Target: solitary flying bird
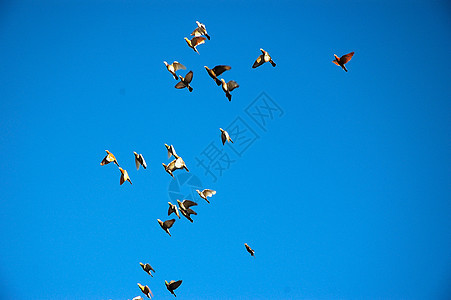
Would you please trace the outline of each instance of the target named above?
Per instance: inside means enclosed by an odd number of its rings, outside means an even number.
[[[177,156],[174,146],[172,145],[168,146],[170,145],[165,144],[166,149],[167,147],[168,155],[168,160],[171,156],[175,156],[173,157],[178,158],[178,154]]]
[[[262,53],[256,60],[253,65],[252,68],[256,68],[260,66],[266,62],[270,62],[273,67],[277,66],[276,65],[274,61],[272,59],[268,52],[260,48],[260,50]]]
[[[148,263],[144,264],[140,262],[141,263],[139,263],[144,271],[153,277],[153,275],[151,273],[152,270],[155,274],[155,271]]]
[[[183,77],[180,74],[179,76],[181,81],[176,84],[175,87],[175,88],[180,89],[187,87],[190,93],[191,91],[192,93],[193,89],[190,85],[191,82],[193,77],[193,73],[194,72],[190,71],[185,75],[187,76]]]
[[[120,181],[120,185],[121,185],[126,181],[130,182],[131,185],[132,183],[128,174],[126,170],[125,170],[120,167],[119,168],[119,169],[121,173]]]
[[[255,251],[252,249],[251,248],[247,243],[243,244],[245,245],[246,249],[251,255],[251,256],[255,257],[254,256]]]
[[[179,79],[177,75],[176,76],[176,71],[181,69],[185,70],[186,68],[185,66],[180,63],[176,61],[175,60],[172,64],[168,64],[165,60],[164,63],[167,69],[174,77],[177,81]]]
[[[144,286],[139,283],[137,283],[142,292],[143,292],[150,300],[152,296],[153,298],[153,294],[149,287],[147,286],[148,285]]]
[[[119,168],[119,165],[115,157],[112,153],[107,150],[105,150],[107,153],[107,155],[105,156],[100,164],[101,166],[111,163],[109,162],[114,162]]]
[[[137,152],[134,152],[135,158],[135,162],[136,168],[138,171],[141,164],[145,170],[147,167],[147,165],[142,154],[138,154]]]
[[[238,83],[232,80],[226,83],[224,79],[222,78],[221,77],[222,87],[223,91],[225,92],[226,96],[230,102],[232,97],[230,93],[230,92],[234,90],[234,89],[239,87]]]
[[[174,294],[174,290],[178,288],[181,285],[182,281],[182,280],[175,281],[173,280],[168,283],[165,279],[165,283],[168,290],[176,297],[175,292]]]
[[[171,228],[175,221],[175,219],[172,219],[164,221],[164,222],[159,219],[157,219],[158,222],[163,230],[171,236],[169,229],[170,228]]]
[[[348,72],[345,66],[345,64],[349,62],[352,58],[354,54],[354,52],[352,52],[347,54],[346,54],[339,58],[335,53],[334,55],[335,59],[332,62],[337,65],[342,67],[344,71]]]
[[[219,128],[221,132],[221,137],[223,145],[224,145],[226,141],[228,141],[232,143],[233,143],[233,142],[229,135],[227,131],[226,131],[221,128]]]
[[[205,189],[202,191],[196,190],[200,197],[205,200],[209,203],[210,203],[208,199],[207,198],[207,197],[211,197],[216,194],[216,191],[209,189]]]
[[[212,69],[210,69],[206,66],[204,66],[210,77],[215,80],[215,81],[218,86],[221,85],[221,81],[216,77],[218,76],[224,72],[231,69],[231,67],[226,65],[220,65],[216,66]]]
[[[196,36],[202,36],[202,35],[206,36],[209,41],[210,39],[210,37],[207,32],[205,25],[201,23],[198,21],[196,21],[196,24],[199,26],[190,34]]]
[[[197,49],[196,47],[201,44],[205,43],[206,38],[204,37],[193,37],[190,41],[187,37],[184,38],[190,48],[191,48],[196,52],[199,54],[200,54]]]

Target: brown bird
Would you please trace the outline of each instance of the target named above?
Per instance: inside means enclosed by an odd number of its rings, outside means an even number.
[[[105,150],[107,153],[107,155],[105,156],[100,164],[101,166],[111,163],[109,162],[114,162],[119,168],[119,165],[115,157],[112,153],[107,150]]]
[[[148,263],[144,264],[140,262],[139,264],[141,265],[142,269],[152,277],[154,276],[151,273],[152,270],[155,274],[155,271]]]
[[[229,66],[223,65],[220,65],[216,66],[212,69],[210,69],[206,66],[204,66],[204,67],[211,78],[215,80],[215,81],[218,86],[221,85],[221,81],[216,77],[218,76],[224,72],[231,69],[231,67]]]
[[[232,80],[226,83],[224,79],[222,78],[221,77],[222,87],[223,91],[225,92],[226,96],[230,102],[232,96],[231,96],[230,92],[234,90],[234,89],[239,87],[238,83]]]
[[[260,50],[262,53],[256,60],[253,65],[252,68],[256,68],[260,66],[266,62],[270,62],[273,67],[277,66],[276,65],[274,61],[272,59],[268,52],[260,48]]]
[[[163,230],[171,236],[169,229],[170,228],[171,228],[175,221],[175,219],[172,219],[164,221],[164,222],[159,219],[157,219],[158,222]]]
[[[198,21],[196,21],[196,23],[198,26],[191,34],[191,35],[198,36],[202,36],[202,35],[206,36],[209,41],[210,39],[210,37],[207,32],[205,25],[201,23]]]
[[[144,286],[139,283],[137,283],[142,292],[143,292],[150,300],[152,296],[153,298],[153,294],[149,287],[147,286],[148,285]]]
[[[201,44],[205,43],[206,38],[204,37],[193,37],[190,41],[187,37],[184,38],[190,48],[191,48],[196,52],[199,54],[200,54],[197,49],[196,47]]]
[[[170,145],[170,146],[166,144],[165,145],[166,149],[167,147],[168,155],[168,160],[171,156],[175,156],[173,157],[178,158],[178,154],[177,156],[174,146],[173,148],[173,145]]]
[[[199,205],[195,202],[190,200],[183,200],[183,202],[177,199],[177,202],[179,206],[180,210],[180,211],[184,217],[186,217],[189,221],[193,223],[193,221],[191,217],[190,216],[191,214],[196,215],[198,214],[193,210],[189,207],[194,206],[195,206]]]
[[[254,256],[255,251],[252,249],[251,248],[247,243],[243,244],[245,245],[246,249],[251,255],[251,256],[255,257]]]
[[[173,173],[177,168],[175,166],[176,159],[175,159],[172,161],[167,165],[163,163],[162,164],[166,172],[172,176],[174,179]]]
[[[227,131],[226,131],[221,128],[219,128],[221,132],[221,137],[223,145],[224,145],[226,141],[228,141],[232,143],[233,143],[233,142],[229,135]]]
[[[335,59],[332,62],[337,65],[342,67],[344,71],[348,72],[345,66],[345,64],[349,62],[352,58],[354,54],[354,52],[352,52],[347,54],[346,54],[339,58],[335,53],[334,55]]]
[[[179,74],[180,80],[175,86],[175,88],[180,89],[187,87],[190,93],[191,91],[192,93],[193,89],[190,85],[191,82],[193,77],[193,73],[194,72],[190,71],[185,75],[187,76],[183,77],[180,75]]]
[[[126,181],[130,182],[131,185],[132,183],[128,174],[126,170],[125,170],[120,167],[119,168],[120,172],[121,170],[120,185],[121,185]]]
[[[142,165],[145,170],[147,167],[147,165],[142,154],[138,154],[137,152],[134,152],[135,157],[135,161],[136,169],[139,170],[139,167]]]
[[[177,206],[173,204],[170,202],[168,202],[169,206],[168,212],[168,216],[172,214],[173,213],[175,213],[180,220],[179,210],[178,212]]]
[[[216,191],[209,189],[205,189],[203,190],[204,191],[196,190],[200,197],[207,201],[209,203],[210,203],[208,199],[207,198],[207,197],[211,197],[216,194]]]
[[[185,70],[186,68],[185,66],[180,63],[176,61],[175,60],[172,64],[168,64],[165,60],[164,63],[167,69],[174,77],[177,81],[179,79],[177,75],[176,76],[176,71],[181,69]]]
[[[181,285],[182,281],[182,280],[175,281],[173,280],[168,283],[165,279],[165,283],[168,290],[176,297],[176,293],[175,295],[174,290],[178,288]]]

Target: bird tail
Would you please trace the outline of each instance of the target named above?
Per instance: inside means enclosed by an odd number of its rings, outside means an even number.
[[[188,86],[189,93],[190,92],[194,91],[192,90],[194,89],[190,86]]]
[[[271,65],[274,67],[276,67],[276,63],[272,60],[270,60]]]
[[[220,86],[222,83],[219,79],[215,78],[215,81],[218,86]]]
[[[342,67],[345,72],[349,72],[348,71],[344,64],[343,63]]]
[[[230,95],[232,94],[228,93],[226,95],[229,101],[231,101],[232,96]]]
[[[210,36],[207,34],[204,35],[206,36],[208,40],[210,40]]]

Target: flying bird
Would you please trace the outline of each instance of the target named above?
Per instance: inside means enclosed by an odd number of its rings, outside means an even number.
[[[188,172],[189,172],[188,168],[187,168],[185,163],[182,158],[182,157],[179,156],[175,161],[175,168],[178,169],[184,169]]]
[[[142,292],[143,292],[150,300],[152,296],[153,298],[153,294],[149,287],[147,286],[148,285],[144,286],[139,283],[137,283]]]
[[[169,206],[168,212],[168,216],[172,214],[173,213],[175,213],[180,220],[179,210],[178,212],[177,206],[173,204],[170,202],[168,202]]]
[[[163,163],[162,164],[166,172],[172,176],[174,179],[173,173],[177,168],[175,166],[176,159],[175,159],[172,161],[167,165]]]
[[[191,91],[192,93],[193,89],[190,85],[191,82],[193,77],[193,73],[194,72],[190,71],[185,75],[187,76],[183,77],[180,75],[179,74],[180,80],[175,86],[175,88],[180,89],[187,87],[190,93]]]
[[[197,215],[197,213],[189,207],[194,206],[195,206],[199,205],[195,202],[190,200],[183,200],[183,202],[182,202],[179,200],[177,200],[178,206],[179,204],[180,211],[184,217],[186,217],[189,221],[193,223],[193,221],[191,217],[190,216],[191,214],[196,215]]]
[[[346,69],[345,64],[349,62],[352,58],[354,54],[354,52],[353,52],[346,54],[339,58],[335,53],[334,55],[335,59],[332,62],[337,65],[342,67],[344,71],[348,72],[347,67]]]
[[[219,128],[221,132],[221,137],[223,145],[224,145],[226,141],[233,143],[233,142],[229,135],[227,131],[226,131],[221,128]]]
[[[260,48],[260,50],[262,53],[256,60],[253,65],[252,68],[256,68],[260,66],[266,62],[270,62],[273,67],[276,67],[276,64],[272,59],[268,52]]]
[[[143,270],[147,273],[152,277],[154,276],[151,273],[152,270],[155,274],[155,270],[151,267],[151,265],[147,263],[145,264],[144,264],[140,262],[141,263],[139,263]]]
[[[165,279],[165,283],[168,290],[176,297],[175,292],[174,294],[174,290],[178,288],[181,285],[182,281],[182,280],[175,281],[173,280],[168,283]]]
[[[175,60],[172,64],[168,64],[165,60],[164,63],[167,69],[174,77],[177,81],[179,79],[177,75],[176,76],[176,71],[181,69],[185,70],[187,68],[184,65],[176,61]]]
[[[198,21],[196,21],[196,24],[199,26],[190,34],[193,36],[202,36],[202,35],[206,36],[209,41],[210,39],[210,37],[207,32],[205,25],[201,23]]]
[[[119,168],[119,169],[121,173],[120,181],[120,185],[121,185],[126,181],[130,182],[131,185],[132,183],[128,174],[126,170],[125,170],[120,167]]]
[[[216,191],[209,189],[204,189],[203,191],[197,190],[196,190],[200,197],[205,200],[209,203],[210,203],[208,199],[207,198],[207,197],[211,197],[216,194]]]
[[[170,146],[166,144],[165,145],[165,146],[168,152],[168,160],[171,156],[175,156],[173,157],[178,158],[178,155],[177,155],[173,146],[174,145],[170,145]]]
[[[255,257],[254,256],[255,251],[252,249],[251,248],[247,243],[243,244],[245,245],[246,249],[251,255],[251,256]]]
[[[232,97],[230,93],[230,92],[234,90],[234,89],[239,87],[238,83],[232,80],[226,83],[224,79],[222,78],[221,77],[222,87],[223,91],[225,92],[226,96],[230,102]]]
[[[110,162],[114,162],[119,168],[119,165],[115,157],[112,153],[107,150],[104,150],[108,153],[107,154],[103,159],[100,164],[101,166],[109,164]]]
[[[169,229],[170,228],[171,228],[175,221],[175,219],[172,219],[164,221],[164,222],[159,219],[157,219],[158,222],[163,230],[171,236]]]
[[[133,152],[135,157],[135,161],[136,169],[139,170],[139,167],[142,165],[145,170],[147,167],[147,165],[142,154],[138,154],[137,152]]]
[[[206,66],[204,66],[204,67],[211,78],[215,80],[215,81],[218,86],[221,85],[221,81],[216,77],[218,76],[224,72],[231,69],[231,67],[226,65],[219,65],[217,66],[216,66],[212,69],[210,69]]]
[[[193,37],[190,41],[187,37],[184,38],[190,48],[191,48],[196,52],[199,54],[200,54],[197,49],[196,47],[201,44],[205,43],[206,38],[204,37]]]

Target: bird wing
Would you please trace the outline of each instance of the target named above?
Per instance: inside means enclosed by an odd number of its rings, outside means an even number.
[[[188,215],[194,214],[192,215],[197,215],[197,213],[193,210],[191,208],[187,208],[186,211],[186,213],[190,214]]]
[[[256,68],[260,66],[264,63],[264,56],[263,54],[259,56],[254,63],[252,67],[252,68]]]
[[[184,200],[182,203],[183,205],[186,209],[192,206],[196,206],[199,205],[195,202],[190,200]]]
[[[125,182],[124,175],[125,174],[121,174],[120,181],[120,185],[121,185]]]
[[[147,167],[147,165],[145,160],[143,156],[142,155],[142,154],[139,155],[140,159],[140,162],[144,168],[145,170]]]
[[[168,213],[168,217],[171,213],[175,212],[174,207],[172,204],[169,204]]]
[[[226,140],[226,136],[224,132],[222,132],[221,135],[221,137],[223,145],[225,144]]]
[[[350,61],[354,54],[354,52],[352,52],[344,55],[340,58],[340,62],[343,64],[345,64]]]
[[[180,89],[187,87],[186,86],[183,81],[178,82],[175,86],[175,88]]]
[[[177,289],[181,284],[182,282],[182,280],[174,281],[172,280],[169,284],[170,288],[173,290]]]
[[[238,83],[232,80],[227,83],[227,87],[229,91],[233,91],[234,89],[239,87]]]
[[[135,156],[135,161],[136,169],[139,170],[140,164],[140,163],[137,156]]]
[[[205,189],[203,192],[203,193],[206,197],[210,197],[216,194],[216,191],[209,189]]]
[[[194,47],[201,44],[205,43],[206,38],[204,37],[198,36],[200,37],[195,37],[191,39],[191,43],[193,47]]]
[[[176,61],[173,62],[174,71],[176,71],[182,69],[183,69],[183,70],[187,68],[182,64]]]
[[[166,220],[164,223],[163,221],[163,225],[167,228],[171,228],[175,221],[175,219],[171,219],[170,220]]]
[[[332,62],[338,66],[339,66],[339,64],[337,60],[336,59],[332,61]]]
[[[231,69],[231,67],[226,65],[219,65],[217,66],[216,66],[212,69],[214,73],[215,73],[217,77],[218,76],[224,72]]]
[[[190,83],[192,80],[193,76],[193,72],[191,71],[190,71],[186,74],[185,78],[185,82],[188,83]]]

